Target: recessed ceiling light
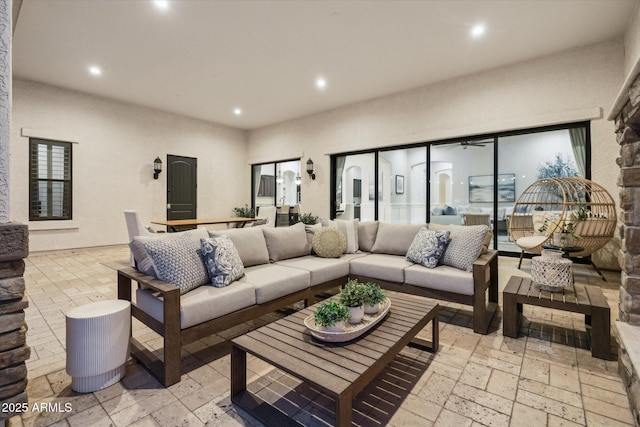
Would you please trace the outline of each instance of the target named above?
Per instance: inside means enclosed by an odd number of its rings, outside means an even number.
[[[94,76],[100,76],[102,73],[101,69],[97,66],[90,66],[89,69],[90,74]]]
[[[485,33],[485,26],[482,24],[478,24],[474,26],[473,26],[471,30],[471,33],[472,37],[477,38],[481,36]]]
[[[233,110],[234,114],[238,116],[242,114],[242,109],[238,108],[236,108]]]
[[[169,1],[167,0],[154,0],[154,3],[156,7],[160,10],[168,10],[169,6]]]
[[[327,83],[326,79],[322,77],[318,77],[315,82],[316,86],[319,90],[323,90],[326,88],[327,84]]]

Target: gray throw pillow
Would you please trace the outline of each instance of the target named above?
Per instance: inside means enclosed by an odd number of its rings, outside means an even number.
[[[152,260],[157,278],[180,288],[180,293],[183,294],[209,281],[208,275],[202,259],[200,244],[195,242],[188,234],[181,234],[175,238],[169,239],[160,239],[152,240],[143,244],[147,253]]]
[[[448,265],[471,273],[473,264],[480,254],[482,249],[483,243],[489,229],[487,225],[478,225],[474,226],[450,226],[449,230],[451,239],[444,253],[441,258],[441,264]]]
[[[423,227],[419,231],[407,252],[406,259],[415,263],[417,263],[429,268],[435,268],[437,265],[449,242],[450,231],[435,231],[427,229],[427,227]]]
[[[202,253],[204,258],[204,262],[211,280],[211,284],[216,287],[223,287],[227,286],[244,275],[244,267],[240,257],[232,241],[226,236],[204,239],[201,240]]]

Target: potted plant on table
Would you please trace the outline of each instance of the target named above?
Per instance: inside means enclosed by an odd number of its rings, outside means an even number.
[[[306,225],[314,225],[318,222],[319,218],[319,217],[314,215],[310,212],[308,213],[304,213],[300,215],[300,222],[304,223]]]
[[[360,283],[356,280],[349,280],[341,291],[339,299],[341,303],[348,307],[350,316],[349,323],[356,324],[361,322],[364,315],[364,284]]]
[[[254,209],[250,208],[247,203],[242,207],[234,207],[233,210],[236,217],[245,218],[254,218],[255,214]]]
[[[343,304],[334,300],[329,300],[324,302],[318,307],[314,313],[314,322],[328,332],[341,332],[344,328],[344,321],[349,319],[349,309]]]
[[[364,283],[364,314],[376,314],[379,310],[379,305],[386,300],[386,295],[379,285],[371,282]]]

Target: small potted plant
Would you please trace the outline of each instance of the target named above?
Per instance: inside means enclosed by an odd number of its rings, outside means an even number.
[[[310,212],[308,213],[304,213],[300,215],[300,222],[304,223],[306,225],[313,225],[317,223],[319,219],[319,217],[314,215]]]
[[[371,282],[364,283],[364,314],[375,314],[378,312],[380,303],[386,300],[386,295],[379,285]]]
[[[255,213],[253,209],[248,206],[248,204],[246,204],[242,207],[234,207],[233,209],[234,213],[237,217],[246,218],[253,218],[255,217]]]
[[[349,309],[343,304],[334,300],[329,300],[324,302],[318,307],[314,313],[314,320],[317,325],[327,332],[341,332],[344,328],[344,321],[349,319]]]
[[[364,284],[360,283],[356,280],[349,280],[341,291],[339,299],[341,303],[348,307],[350,316],[349,323],[356,324],[361,322],[364,315]]]

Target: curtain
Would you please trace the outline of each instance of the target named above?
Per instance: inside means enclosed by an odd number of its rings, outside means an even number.
[[[569,133],[573,152],[575,161],[579,172],[582,178],[586,178],[586,129],[583,127],[579,128],[575,128],[569,129]]]

